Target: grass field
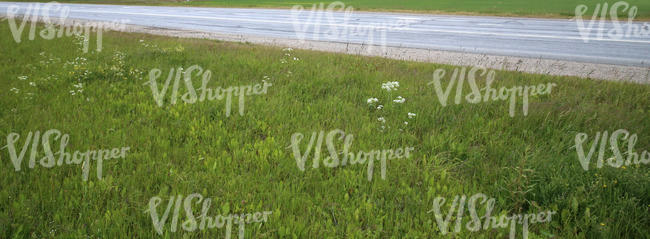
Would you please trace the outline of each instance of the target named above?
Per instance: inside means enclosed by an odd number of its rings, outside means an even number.
[[[531,225],[529,238],[650,238],[650,186],[648,164],[597,168],[593,158],[590,171],[582,170],[573,141],[578,132],[588,133],[590,143],[596,132],[624,129],[639,135],[635,151],[650,150],[650,86],[498,71],[494,88],[557,83],[551,94],[531,97],[528,116],[522,115],[519,101],[516,115],[510,118],[506,101],[441,105],[430,82],[436,68],[451,71],[456,67],[299,50],[292,51],[255,45],[110,32],[103,34],[103,50],[86,52],[80,51],[79,37],[28,40],[25,32],[21,43],[15,42],[6,23],[0,24],[0,204],[0,238],[224,238],[223,228],[191,232],[170,232],[169,221],[162,236],[157,235],[147,208],[152,196],[164,199],[157,211],[161,214],[170,197],[198,193],[213,200],[209,214],[272,211],[267,223],[246,225],[245,238],[444,238],[431,211],[434,198],[482,193],[496,199],[495,214],[558,211],[551,222]],[[385,180],[381,178],[377,169],[371,182],[366,178],[366,166],[356,165],[334,168],[310,168],[300,172],[290,148],[292,133],[304,133],[303,150],[310,133],[338,129],[355,136],[351,151],[415,147],[411,158],[388,161]],[[68,150],[131,147],[124,159],[104,161],[102,181],[94,175],[95,165],[90,166],[90,178],[83,182],[81,165],[28,168],[29,151],[21,171],[15,171],[4,139],[11,133],[20,133],[19,150],[29,132],[57,129],[70,136]],[[197,65],[212,72],[211,88],[272,82],[267,94],[246,97],[244,116],[240,114],[235,98],[231,115],[226,117],[224,100],[184,103],[157,105],[147,80],[149,71],[161,68],[163,80],[171,68]],[[508,229],[490,229],[473,232],[463,229],[452,238],[507,238]],[[376,111],[365,102],[373,96],[387,103],[385,111]],[[398,81],[399,89],[389,94],[379,86],[387,81]],[[380,131],[379,115],[385,118],[390,129]],[[401,105],[389,101],[398,95],[407,100]],[[201,78],[193,77],[193,85],[201,85]],[[408,112],[416,113],[415,119],[405,119]],[[39,159],[45,154],[38,147]],[[192,209],[199,215],[199,204]]]
[[[592,13],[597,4],[607,2],[610,6],[618,1],[582,0],[554,0],[540,1],[518,0],[503,0],[499,1],[491,0],[403,0],[396,1],[391,0],[343,0],[346,6],[353,6],[356,10],[367,11],[403,11],[410,12],[467,14],[474,15],[524,16],[569,18],[574,16],[576,6],[583,4],[589,6],[588,17]],[[66,0],[60,2],[81,3],[135,4],[146,5],[198,6],[217,7],[244,7],[289,8],[295,5],[303,5],[309,8],[314,4],[325,3],[325,7],[332,1],[297,0],[291,1],[259,0],[232,0],[228,1],[218,0],[203,0],[183,1],[161,0]],[[639,8],[635,19],[650,20],[650,1],[642,0],[626,0],[630,5]],[[627,20],[627,13],[619,12],[619,15]]]

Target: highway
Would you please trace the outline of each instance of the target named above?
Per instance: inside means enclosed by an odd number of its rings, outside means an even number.
[[[619,38],[607,37],[607,31],[616,27],[613,22],[594,23],[589,33],[584,26],[582,36],[576,20],[519,18],[501,17],[440,15],[394,13],[356,12],[349,14],[339,11],[326,13],[320,12],[313,12],[308,8],[301,11],[286,9],[255,9],[142,6],[103,5],[89,4],[61,4],[71,9],[67,18],[100,21],[116,21],[136,25],[160,28],[255,36],[260,37],[366,44],[372,45],[448,51],[503,56],[509,56],[640,67],[650,67],[650,23],[634,23],[642,34]],[[10,6],[17,6],[17,14],[25,13],[30,3],[0,2],[0,14],[5,15]],[[50,17],[57,17],[60,13],[50,9]],[[598,29],[602,29],[605,35],[598,40]],[[583,36],[589,36],[590,40],[586,43]],[[46,11],[41,10],[36,14],[43,15]],[[585,27],[590,23],[586,20]]]

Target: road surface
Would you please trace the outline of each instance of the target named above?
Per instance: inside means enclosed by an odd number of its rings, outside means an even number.
[[[289,9],[256,9],[138,6],[80,4],[62,4],[70,9],[68,18],[98,21],[115,21],[150,27],[245,35],[274,38],[299,39],[335,42],[381,45],[396,47],[438,50],[457,52],[556,60],[639,67],[650,67],[650,29],[645,30],[650,23],[636,23],[636,27],[646,31],[645,35],[624,37],[619,39],[607,37],[607,30],[614,28],[613,23],[607,22],[603,25],[594,24],[592,33],[587,33],[592,40],[585,42],[575,21],[569,20],[494,17],[480,16],[465,16],[356,12],[347,15],[341,11],[320,15],[307,9],[300,11],[293,11]],[[8,7],[13,5],[18,7],[18,14],[25,13],[30,3],[0,2],[0,14],[6,15]],[[604,37],[596,40],[599,27],[604,29]],[[51,9],[49,15],[54,17],[60,14]],[[42,15],[47,11],[40,10],[37,14]]]

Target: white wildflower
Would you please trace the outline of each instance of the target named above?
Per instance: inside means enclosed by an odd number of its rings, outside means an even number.
[[[378,99],[376,98],[369,98],[368,100],[367,98],[367,103],[370,104],[372,104],[378,102]]]
[[[18,79],[22,81],[23,80],[25,80],[29,78],[26,76],[19,76]]]
[[[377,120],[380,122],[385,123],[386,121],[384,117],[379,117]]]
[[[411,119],[415,117],[417,115],[414,113],[408,112],[408,118]]]
[[[398,103],[403,103],[405,102],[405,98],[401,97],[402,96],[398,96],[394,101],[393,99],[393,102]]]
[[[383,109],[384,106],[382,105],[378,105],[377,108],[379,110]]]
[[[399,86],[399,82],[395,81],[391,82],[387,82],[382,84],[381,88],[386,90],[388,91],[397,90],[397,89]]]

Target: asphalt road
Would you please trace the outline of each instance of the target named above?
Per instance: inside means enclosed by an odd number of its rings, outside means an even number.
[[[610,22],[599,25],[598,21],[593,24],[591,33],[582,33],[591,38],[585,43],[576,21],[543,19],[467,16],[356,12],[349,14],[338,11],[323,14],[306,9],[302,11],[271,9],[211,8],[105,5],[85,4],[62,4],[70,9],[68,18],[101,21],[115,21],[144,26],[184,30],[194,30],[218,33],[247,35],[274,38],[283,38],[366,44],[484,54],[548,59],[642,67],[650,67],[650,22],[634,23],[644,34],[619,38],[608,37],[606,33],[617,26]],[[28,11],[29,3],[0,2],[0,14],[5,15],[11,5],[17,6],[19,15]],[[59,16],[61,11],[49,10],[51,18]],[[627,22],[621,22],[623,31],[628,29]],[[604,34],[598,39],[598,29],[602,29]],[[43,15],[46,11],[41,9],[37,15]],[[584,21],[586,27],[590,21]]]

